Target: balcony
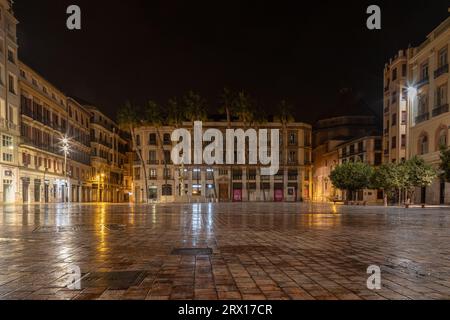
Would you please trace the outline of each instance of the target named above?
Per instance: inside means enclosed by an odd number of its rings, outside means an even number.
[[[420,80],[420,81],[416,83],[416,88],[418,89],[428,84],[429,84],[429,77],[427,77]]]
[[[159,163],[159,161],[157,160],[148,160],[147,163],[149,165],[158,165]]]
[[[432,111],[432,117],[435,117],[440,115],[449,111],[449,104],[445,104],[438,107],[435,107]]]
[[[424,113],[416,117],[415,120],[416,124],[418,124],[425,121],[429,120],[429,112],[425,112],[427,113]]]
[[[448,73],[449,71],[449,65],[447,64],[445,65],[444,65],[440,67],[434,71],[434,77],[435,79],[444,74]]]

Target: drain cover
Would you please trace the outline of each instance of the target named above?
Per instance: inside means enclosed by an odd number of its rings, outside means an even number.
[[[212,249],[210,248],[175,248],[171,253],[171,255],[188,255],[192,256],[203,255],[211,255],[212,253]]]
[[[81,288],[94,287],[105,287],[112,290],[124,290],[130,288],[128,287],[137,286],[144,280],[146,273],[145,271],[120,271],[116,272],[97,272],[89,273],[81,279]]]
[[[114,231],[120,231],[125,230],[125,227],[127,226],[120,224],[106,224],[102,226],[109,230]]]

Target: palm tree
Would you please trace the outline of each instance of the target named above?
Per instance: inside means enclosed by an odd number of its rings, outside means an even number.
[[[225,88],[220,96],[220,101],[221,105],[219,109],[219,113],[221,114],[225,114],[227,119],[227,129],[231,129],[233,116],[235,115],[236,111],[236,101],[237,95],[233,92],[227,88]],[[231,176],[230,183],[232,186],[233,182],[233,167],[231,164],[229,169],[231,173],[230,178]],[[232,196],[230,193],[230,197]]]
[[[168,184],[168,179],[167,160],[165,156],[163,140],[161,134],[161,130],[160,130],[164,123],[164,116],[160,105],[155,102],[150,100],[145,111],[145,122],[151,126],[151,127],[155,128],[158,140],[160,155],[160,159],[163,159],[164,169],[165,186],[169,185]]]
[[[192,122],[199,121],[203,121],[207,120],[207,112],[206,101],[198,94],[190,90],[184,98],[184,114],[186,119]]]
[[[287,146],[288,140],[288,136],[287,129],[288,123],[294,122],[295,121],[294,117],[292,113],[294,107],[285,100],[283,100],[278,104],[277,109],[277,113],[275,116],[275,121],[277,121],[281,123],[282,127],[282,133],[283,141]],[[287,161],[287,148],[284,148],[285,152],[283,156],[283,167],[284,167],[288,164]],[[284,174],[283,176],[283,184],[286,185],[287,181],[284,181]]]
[[[139,108],[128,101],[118,110],[117,119],[118,123],[121,130],[128,131],[130,134],[132,141],[132,150],[136,152],[141,163],[144,173],[144,178],[145,190],[144,195],[147,203],[148,201],[148,180],[145,163],[142,155],[142,151],[140,147],[137,142],[137,139],[135,131],[136,127],[140,125],[141,121],[138,116],[139,112]]]
[[[182,107],[179,103],[177,99],[178,98],[172,98],[168,100],[167,111],[167,119],[168,125],[174,126],[177,129],[181,127],[184,120],[184,115]],[[179,184],[179,189],[181,197],[185,195],[181,193],[184,187],[184,176],[183,168],[184,164],[183,163],[181,170],[178,167],[177,170],[182,178],[182,183],[183,185]]]
[[[179,103],[177,99],[178,98],[172,98],[168,100],[167,111],[167,120],[168,124],[177,128],[181,127],[182,124],[185,118],[184,115],[182,107]]]
[[[225,114],[227,118],[227,128],[231,130],[231,125],[232,117],[235,111],[235,108],[236,96],[232,91],[225,87],[220,97],[220,101],[221,105],[219,109],[219,113],[221,114]]]
[[[235,101],[236,113],[240,122],[242,122],[244,127],[244,132],[255,122],[256,116],[256,105],[252,97],[241,90],[238,94]],[[248,183],[248,179],[246,179],[247,196],[247,200],[249,200]]]

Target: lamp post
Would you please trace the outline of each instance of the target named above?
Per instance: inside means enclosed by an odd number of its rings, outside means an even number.
[[[65,195],[66,199],[64,199],[64,202],[66,202],[70,203],[69,191],[69,187],[67,179],[67,159],[70,149],[69,142],[69,138],[68,140],[67,136],[64,136],[61,141],[62,143],[62,149],[64,153],[64,176],[65,182],[64,180]],[[66,200],[67,198],[67,202]]]

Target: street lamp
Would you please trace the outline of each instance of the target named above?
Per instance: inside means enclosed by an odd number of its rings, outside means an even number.
[[[67,179],[67,159],[70,152],[70,141],[68,137],[67,136],[63,136],[61,140],[62,150],[64,154],[64,169],[65,187],[64,185],[65,191],[65,196],[67,200],[68,204],[70,202],[69,191],[69,187]],[[64,202],[66,202],[65,200],[64,198]]]

